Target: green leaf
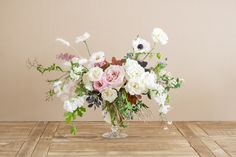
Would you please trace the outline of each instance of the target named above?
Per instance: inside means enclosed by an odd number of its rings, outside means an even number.
[[[159,59],[161,59],[161,53],[160,52],[156,54],[156,57]]]
[[[73,115],[72,114],[74,113],[69,112],[65,112],[64,116],[67,124],[71,123]]]
[[[72,126],[70,132],[71,130],[71,134],[75,135],[77,132],[77,127],[76,126]]]

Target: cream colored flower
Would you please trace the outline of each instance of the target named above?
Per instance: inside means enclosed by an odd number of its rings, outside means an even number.
[[[154,42],[157,43],[161,43],[163,45],[167,44],[168,40],[168,36],[167,35],[162,29],[158,28],[154,28],[153,32],[152,33],[152,37]]]
[[[103,73],[103,69],[102,69],[98,67],[94,67],[90,69],[88,73],[88,76],[89,80],[95,82],[93,81],[97,81],[101,80]]]
[[[86,32],[81,36],[76,37],[75,43],[78,43],[86,41],[90,36],[90,34]]]
[[[111,88],[109,88],[105,89],[102,93],[102,97],[104,101],[105,100],[111,103],[116,99],[118,95],[117,96],[117,91],[116,90]]]
[[[129,80],[128,81],[128,82],[125,86],[125,90],[132,95],[139,95],[145,92],[146,90],[144,83],[143,84],[142,79],[138,78],[133,78]]]

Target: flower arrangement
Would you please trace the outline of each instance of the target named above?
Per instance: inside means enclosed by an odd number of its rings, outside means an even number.
[[[75,134],[77,130],[76,126],[71,122],[76,120],[77,116],[82,117],[86,110],[85,103],[87,103],[89,108],[93,108],[95,109],[101,107],[104,118],[105,121],[117,127],[126,127],[126,120],[131,120],[140,112],[149,108],[142,100],[143,95],[151,99],[155,100],[158,105],[161,118],[165,120],[165,116],[169,111],[171,107],[168,104],[170,100],[169,90],[176,88],[179,88],[183,82],[183,79],[173,77],[169,71],[168,73],[165,69],[167,65],[167,58],[163,59],[160,52],[158,52],[159,45],[165,45],[168,41],[168,37],[164,31],[159,28],[155,28],[152,33],[153,46],[146,40],[139,36],[134,39],[132,43],[132,51],[127,53],[122,59],[118,59],[113,56],[110,62],[105,56],[105,53],[101,51],[91,53],[87,41],[90,36],[88,32],[76,38],[75,43],[84,43],[88,52],[89,58],[84,58],[78,55],[74,55],[66,53],[61,53],[56,57],[63,62],[63,67],[55,64],[45,67],[36,61],[28,63],[31,67],[35,67],[39,72],[43,74],[47,72],[58,71],[62,73],[61,77],[51,80],[46,80],[53,86],[47,93],[47,100],[52,99],[55,95],[63,100],[65,112],[64,116],[67,123],[72,123],[71,133]],[[61,38],[55,39],[77,53],[78,52],[76,48],[72,46],[69,42]],[[151,62],[146,61],[147,58],[151,59],[155,58],[155,65],[151,66]]]

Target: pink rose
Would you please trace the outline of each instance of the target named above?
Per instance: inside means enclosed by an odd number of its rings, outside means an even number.
[[[125,71],[123,67],[118,65],[110,65],[104,72],[103,77],[104,75],[104,80],[110,85],[114,88],[116,88],[118,90],[121,88],[124,83],[124,81]]]
[[[93,84],[94,89],[100,92],[102,92],[107,86],[108,88],[108,86],[107,82],[103,79],[98,81],[95,81]]]

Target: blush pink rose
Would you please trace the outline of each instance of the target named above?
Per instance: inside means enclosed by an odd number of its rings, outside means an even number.
[[[105,88],[109,87],[108,86],[107,82],[103,79],[98,81],[95,81],[93,84],[94,89],[100,92],[102,92]]]
[[[107,83],[108,84],[112,87],[118,90],[123,86],[124,82],[125,71],[123,67],[118,65],[110,65],[104,72],[103,77],[104,75],[104,79]]]

